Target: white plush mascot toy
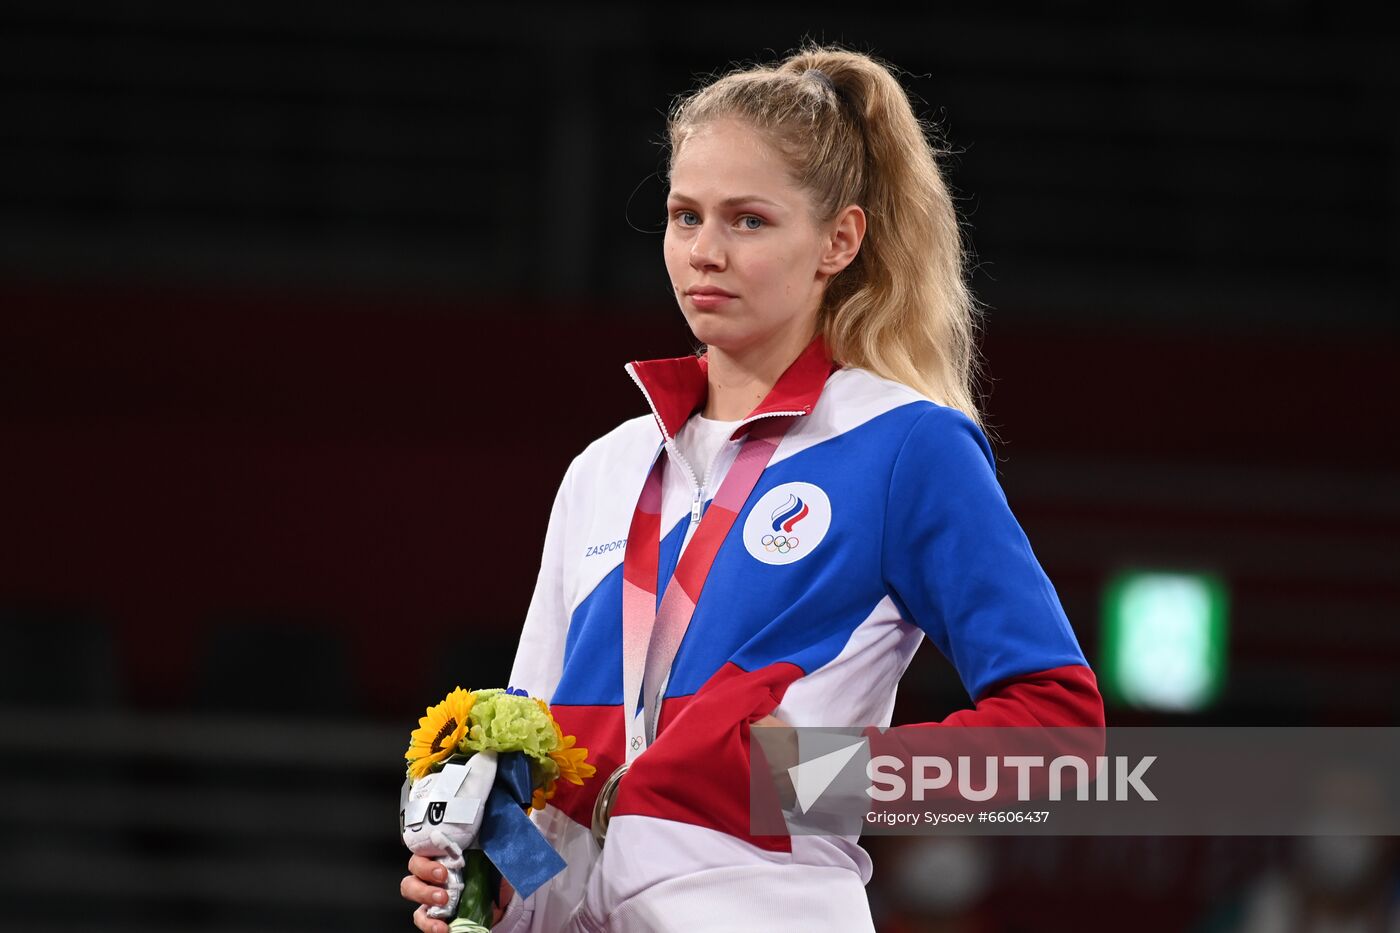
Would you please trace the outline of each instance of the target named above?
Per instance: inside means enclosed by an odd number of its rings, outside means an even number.
[[[447,869],[448,902],[444,905],[429,906],[428,917],[449,922],[456,917],[463,886],[464,850],[474,847],[497,772],[497,752],[482,751],[465,758],[453,755],[440,770],[413,781],[406,779],[401,790],[400,827],[403,841],[413,853],[433,858]]]

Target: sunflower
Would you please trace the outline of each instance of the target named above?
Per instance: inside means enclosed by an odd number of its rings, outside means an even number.
[[[545,703],[537,698],[536,701],[549,716],[557,738],[556,747],[548,753],[558,767],[561,777],[575,784],[581,785],[585,779],[595,775],[596,767],[586,762],[588,748],[575,748],[576,736],[565,736]],[[553,790],[551,785],[550,794],[545,799],[553,796]]]
[[[420,718],[418,727],[412,734],[409,747],[404,756],[409,763],[408,772],[411,780],[417,780],[429,773],[433,765],[447,758],[456,751],[468,728],[468,718],[475,700],[474,694],[457,686],[442,702],[426,710],[426,715]]]

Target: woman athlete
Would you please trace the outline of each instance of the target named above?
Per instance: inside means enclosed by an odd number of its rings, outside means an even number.
[[[646,411],[593,442],[569,466],[553,504],[537,586],[523,627],[511,684],[548,699],[563,729],[589,750],[599,774],[581,787],[566,785],[532,817],[569,866],[526,899],[503,890],[494,928],[509,931],[874,930],[865,890],[872,863],[854,838],[816,835],[750,835],[748,739],[752,726],[889,726],[898,681],[925,635],[953,663],[974,705],[927,726],[1102,726],[1098,688],[1059,601],[1002,494],[975,401],[974,301],[966,285],[959,223],[926,129],[888,66],[863,53],[810,44],[780,63],[732,72],[677,102],[668,119],[670,158],[664,255],[675,298],[703,354],[628,364]],[[400,893],[419,905],[443,902],[438,863],[414,856]],[[413,918],[419,929],[447,933],[419,907]]]

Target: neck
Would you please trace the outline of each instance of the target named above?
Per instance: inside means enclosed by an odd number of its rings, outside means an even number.
[[[701,415],[712,420],[732,421],[744,418],[766,397],[781,376],[811,342],[816,332],[799,329],[779,333],[771,339],[738,349],[726,349],[711,345],[707,351],[708,396]]]

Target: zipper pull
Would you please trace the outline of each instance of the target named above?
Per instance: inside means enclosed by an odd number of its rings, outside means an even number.
[[[701,510],[703,498],[703,488],[697,488],[692,504],[691,517],[691,523],[699,522],[701,518]]]

